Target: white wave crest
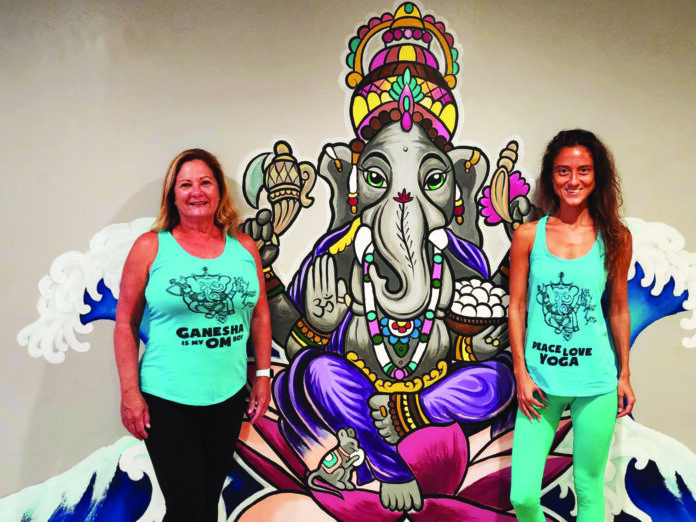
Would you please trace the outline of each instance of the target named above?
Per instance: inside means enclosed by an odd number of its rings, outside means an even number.
[[[655,296],[659,295],[671,278],[674,282],[674,296],[678,296],[687,290],[687,297],[683,305],[686,310],[692,310],[691,315],[681,320],[680,325],[686,330],[696,330],[696,253],[689,252],[684,249],[685,243],[684,237],[674,228],[663,223],[655,222],[649,222],[636,218],[626,218],[633,237],[633,256],[628,276],[629,281],[636,276],[635,262],[639,262],[645,274],[640,283],[645,289],[652,285],[651,294]],[[696,334],[682,339],[682,345],[688,348],[696,348]]]
[[[87,253],[69,251],[57,257],[52,264],[49,273],[39,280],[40,297],[37,303],[38,319],[18,332],[17,341],[22,346],[27,346],[29,355],[36,358],[41,357],[54,364],[62,363],[69,348],[79,352],[88,351],[90,343],[78,341],[76,334],[86,334],[92,331],[92,325],[83,325],[80,321],[80,315],[90,311],[90,307],[84,303],[85,290],[95,300],[101,299],[96,287],[101,279],[117,299],[122,269],[127,255],[134,241],[151,227],[154,218],[144,217],[131,222],[111,225],[104,228],[92,238]]]
[[[666,487],[677,497],[681,497],[675,477],[678,472],[689,491],[696,491],[696,455],[684,445],[675,439],[640,424],[628,417],[619,418],[613,436],[605,474],[605,505],[607,514],[617,515],[622,511],[643,522],[651,522],[652,518],[633,504],[625,488],[625,476],[631,460],[636,459],[635,468],[644,469],[649,461],[653,461],[664,479]],[[562,499],[570,491],[574,492],[572,465],[556,480],[543,489],[542,495],[560,485]],[[573,434],[572,429],[559,445],[556,452],[572,454]],[[577,506],[572,513],[577,516]]]
[[[165,504],[163,496],[157,482],[155,473],[148,453],[144,441],[138,444],[134,444],[125,450],[122,454],[119,461],[119,468],[123,471],[127,473],[129,478],[134,481],[138,481],[142,479],[144,475],[147,475],[152,485],[152,493],[149,506],[137,522],[158,522],[162,520],[165,512]]]
[[[22,520],[25,513],[31,513],[31,522],[47,522],[57,509],[63,507],[70,508],[77,505],[89,487],[94,476],[94,483],[92,491],[91,504],[93,510],[97,508],[99,503],[104,499],[122,454],[134,447],[145,446],[132,437],[125,436],[111,445],[99,449],[69,470],[40,484],[26,488],[10,496],[0,499],[0,519],[17,521]],[[90,511],[87,519],[96,514]]]

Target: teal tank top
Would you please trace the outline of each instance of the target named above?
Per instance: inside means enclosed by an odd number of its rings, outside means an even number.
[[[530,257],[528,284],[528,309],[525,348],[525,360],[530,375],[543,391],[557,396],[588,396],[607,393],[616,388],[618,369],[610,331],[602,310],[601,299],[605,289],[607,277],[604,265],[604,244],[599,233],[590,251],[580,258],[570,259],[559,258],[549,252],[546,241],[547,216],[538,221],[535,240]]]
[[[249,334],[251,316],[259,295],[259,281],[254,257],[234,238],[226,236],[224,251],[219,257],[212,259],[200,259],[186,252],[168,231],[158,233],[158,251],[151,268],[145,292],[147,314],[150,322],[149,337],[140,367],[141,390],[145,392],[169,400],[188,405],[209,405],[221,402],[232,396],[245,385],[247,377],[247,356],[246,345]]]

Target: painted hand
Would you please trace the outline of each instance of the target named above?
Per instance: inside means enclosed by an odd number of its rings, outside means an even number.
[[[148,437],[146,428],[150,428],[150,419],[148,407],[140,391],[136,390],[131,392],[122,393],[121,406],[120,410],[122,422],[125,428],[135,437],[140,441]]]
[[[522,223],[525,219],[532,211],[532,205],[529,199],[525,196],[520,195],[514,198],[510,203],[510,214],[513,219],[513,223]]]
[[[532,211],[532,204],[526,196],[521,195],[514,198],[509,204],[509,213],[512,220],[511,222],[505,221],[503,222],[507,235],[511,238],[516,228],[525,221]]]
[[[255,217],[245,220],[242,226],[242,231],[251,237],[257,244],[263,267],[267,268],[276,260],[279,254],[279,248],[276,236],[273,229],[273,215],[271,211],[267,209],[260,209],[257,213]]]
[[[389,395],[385,394],[376,394],[369,398],[368,404],[373,422],[381,437],[389,444],[395,445],[399,442],[400,437],[396,430],[393,422],[389,414]]]
[[[509,345],[509,339],[508,322],[505,321],[499,325],[493,325],[483,330],[479,333],[472,337],[472,349],[477,361],[485,361],[495,356],[505,350]]]
[[[337,328],[347,312],[348,308],[346,285],[345,280],[337,280],[335,262],[331,255],[323,255],[314,260],[307,273],[307,285],[305,297],[305,303],[306,317],[313,327],[322,332],[332,332]]]

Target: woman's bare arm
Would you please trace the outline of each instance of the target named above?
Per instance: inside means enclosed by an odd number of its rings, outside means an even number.
[[[540,415],[534,407],[545,408],[545,404],[533,396],[536,392],[545,403],[547,397],[529,375],[526,366],[524,352],[524,344],[526,328],[527,302],[529,267],[529,258],[534,242],[537,222],[522,224],[514,233],[510,253],[510,302],[508,312],[508,318],[510,342],[513,359],[515,377],[517,382],[517,396],[520,409],[531,421],[535,417],[540,420]]]
[[[148,281],[149,271],[158,249],[157,233],[148,232],[137,239],[128,255],[124,266],[116,315],[116,323],[114,331],[114,348],[121,389],[121,415],[123,424],[129,432],[139,439],[147,438],[146,428],[150,427],[149,411],[139,388],[138,354],[139,348],[139,329],[145,305],[145,288]]]
[[[239,232],[238,237],[240,242],[252,255],[255,259],[259,281],[259,293],[258,300],[251,317],[250,335],[253,346],[257,368],[262,369],[270,368],[272,334],[269,309],[266,294],[262,264],[255,242],[247,235]],[[248,411],[249,418],[253,423],[264,415],[269,404],[271,395],[269,377],[255,377],[250,396]]]
[[[630,231],[626,230],[625,234],[623,252],[621,258],[621,263],[612,280],[608,282],[609,314],[609,324],[619,366],[618,393],[618,417],[624,416],[631,413],[636,399],[630,383],[629,353],[630,341],[630,315],[628,303],[628,288],[627,277],[632,255],[632,243]]]

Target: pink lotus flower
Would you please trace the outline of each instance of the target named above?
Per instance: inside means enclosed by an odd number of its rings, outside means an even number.
[[[408,513],[409,520],[418,521],[455,520],[474,520],[485,522],[514,520],[509,500],[510,484],[510,466],[513,432],[509,430],[493,436],[489,427],[467,438],[458,424],[430,426],[411,433],[399,443],[399,453],[409,466],[420,486],[423,499],[423,510]],[[245,421],[237,450],[238,456],[278,491],[265,496],[248,508],[240,518],[241,522],[256,520],[281,520],[279,513],[295,514],[302,513],[302,520],[340,520],[346,522],[372,520],[395,522],[403,518],[403,513],[390,511],[382,506],[379,496],[379,483],[375,480],[352,491],[340,491],[341,496],[312,490],[306,485],[306,477],[312,470],[288,445],[279,430],[278,417],[280,413],[272,403],[267,415],[253,426]],[[544,473],[544,487],[571,466],[572,456],[554,452],[560,441],[570,429],[570,420],[563,420],[560,425]]]

